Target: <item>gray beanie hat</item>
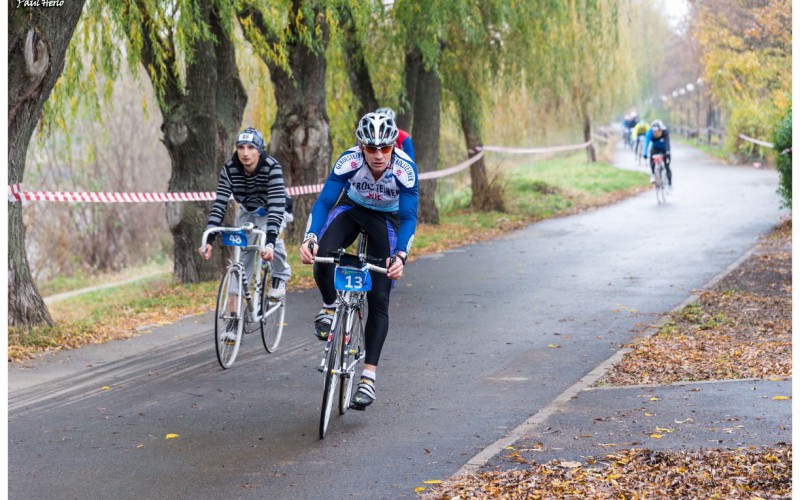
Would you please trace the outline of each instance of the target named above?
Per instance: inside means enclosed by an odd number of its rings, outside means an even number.
[[[236,142],[237,147],[243,144],[251,144],[258,150],[261,155],[264,155],[265,142],[262,133],[258,130],[252,127],[248,127],[238,134]]]

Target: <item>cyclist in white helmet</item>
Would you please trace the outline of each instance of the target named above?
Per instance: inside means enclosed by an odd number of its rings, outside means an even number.
[[[413,160],[415,160],[414,148],[412,139],[409,133],[399,128],[398,129],[398,137],[395,143],[395,147],[402,150]],[[392,108],[384,107],[376,110],[375,113],[380,114],[385,114],[393,120],[396,120],[396,116],[394,111]]]
[[[669,189],[672,189],[671,152],[669,134],[667,129],[661,120],[654,120],[645,136],[643,156],[646,160],[650,154],[651,183],[655,182],[654,170],[655,166],[651,156],[654,154],[663,154],[664,157]]]
[[[329,175],[308,219],[305,240],[300,248],[301,263],[312,264],[315,255],[326,256],[340,248],[346,248],[353,243],[363,228],[367,233],[370,256],[385,259],[388,275],[373,273],[371,277],[373,285],[367,296],[369,313],[365,327],[366,355],[364,369],[352,403],[363,408],[375,401],[375,380],[380,353],[388,332],[388,313],[389,297],[394,281],[402,277],[405,264],[412,244],[416,226],[418,199],[418,179],[416,165],[408,155],[394,146],[399,134],[394,119],[386,114],[369,113],[360,119],[355,132],[358,144],[342,153]],[[322,340],[327,340],[332,320],[336,295],[333,264],[315,264],[314,277],[322,296],[323,306],[315,320],[315,335]]]

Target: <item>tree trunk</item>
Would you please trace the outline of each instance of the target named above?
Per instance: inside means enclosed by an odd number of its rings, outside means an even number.
[[[419,173],[438,170],[439,156],[441,85],[439,77],[433,69],[427,70],[420,66],[415,93],[413,112],[413,120],[414,142],[416,163]],[[419,201],[418,218],[420,222],[438,224],[440,220],[435,202],[435,197],[437,181],[432,179],[419,182]]]
[[[374,92],[366,62],[363,48],[359,40],[351,9],[346,4],[340,8],[340,24],[344,32],[345,41],[344,56],[351,89],[360,104],[357,114],[358,118],[380,107]]]
[[[28,145],[43,107],[63,69],[65,54],[83,9],[85,0],[73,0],[56,9],[16,7],[16,2],[9,3],[8,20],[8,179],[10,185],[23,182]],[[50,314],[32,278],[26,251],[25,232],[21,203],[9,203],[8,246],[8,322],[9,326],[31,329],[36,324],[54,324]]]
[[[584,142],[592,141],[592,126],[590,113],[588,111],[588,106],[584,107],[583,120],[583,128]],[[587,149],[588,159],[589,163],[593,163],[597,161],[595,148],[593,144],[590,144]]]
[[[225,31],[211,0],[202,0],[198,10],[203,21],[209,24],[213,38],[196,43],[191,61],[186,68],[186,89],[183,93],[179,84],[171,73],[161,110],[164,120],[161,128],[164,134],[163,141],[171,158],[172,172],[169,184],[169,192],[215,191],[220,169],[233,153],[233,144],[240,125],[247,100],[247,96],[236,66],[234,43]],[[207,262],[195,251],[200,245],[212,201],[202,202],[167,203],[167,220],[174,239],[174,277],[177,282],[189,283],[217,279],[224,268],[224,252],[215,252],[215,260]],[[143,59],[146,68],[153,63],[153,53],[145,48]]]
[[[417,89],[419,74],[422,69],[422,54],[418,49],[407,53],[405,59],[405,79],[406,105],[401,106],[401,109],[397,110],[397,123],[398,127],[413,135],[412,130]]]
[[[498,185],[490,183],[487,176],[484,159],[481,158],[470,166],[470,171],[472,194],[471,204],[473,209],[483,211],[493,210],[504,211],[504,205],[501,191]],[[469,157],[473,157],[480,152],[476,149],[482,145],[480,122],[477,112],[477,108],[473,103],[477,102],[478,96],[474,93],[468,93],[465,99],[459,102],[459,112],[461,120],[461,124]]]
[[[486,171],[486,164],[482,158],[469,166],[469,175],[472,186],[472,209],[481,211],[496,210],[501,212],[506,211],[503,202],[503,197],[498,185],[490,183]],[[461,129],[464,133],[464,141],[467,146],[467,152],[470,158],[479,153],[477,148],[483,145],[480,126],[476,117],[472,117],[469,110],[461,110]]]
[[[320,27],[317,52],[305,45],[295,22],[290,22],[286,29],[292,32],[286,34],[288,59],[291,75],[269,59],[264,59],[270,70],[270,77],[273,84],[277,106],[276,118],[271,130],[270,152],[283,166],[284,179],[287,186],[297,186],[321,183],[327,177],[331,164],[332,148],[329,122],[326,110],[325,83],[326,61],[324,51],[329,39],[329,30],[322,8],[318,4],[314,11]],[[295,243],[302,241],[308,216],[314,203],[314,196],[299,196],[294,199],[293,211],[295,222],[288,227],[285,234],[288,241]],[[260,13],[252,10],[247,13],[256,27],[263,33],[269,33]],[[294,0],[288,19],[295,19],[296,13],[300,8],[300,0]]]

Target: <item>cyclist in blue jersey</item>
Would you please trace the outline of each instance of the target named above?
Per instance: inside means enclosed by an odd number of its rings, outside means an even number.
[[[671,155],[669,133],[661,120],[654,120],[645,136],[643,152],[643,156],[646,160],[650,154],[651,183],[655,183],[655,166],[651,156],[654,154],[664,154],[664,163],[667,175],[669,189],[672,189]]]
[[[408,155],[413,160],[415,160],[414,148],[411,136],[408,132],[398,128],[398,137],[395,143],[395,147],[400,149]],[[375,113],[388,115],[392,120],[396,120],[396,115],[393,109],[387,107],[376,109]]]
[[[390,291],[395,280],[401,278],[413,240],[416,226],[418,199],[418,179],[416,165],[406,153],[394,146],[399,132],[394,120],[387,114],[369,113],[360,119],[356,131],[357,145],[343,153],[335,163],[313,208],[308,220],[305,239],[300,248],[301,263],[312,264],[315,255],[326,256],[340,248],[345,248],[354,242],[362,229],[367,232],[369,256],[385,259],[388,275],[372,274],[373,285],[367,296],[369,312],[365,329],[366,356],[364,368],[353,403],[364,408],[375,400],[375,379],[380,354],[388,332],[388,311]],[[327,340],[332,321],[336,296],[334,284],[334,265],[317,263],[314,268],[314,277],[322,296],[323,306],[315,320],[315,335],[322,340]]]

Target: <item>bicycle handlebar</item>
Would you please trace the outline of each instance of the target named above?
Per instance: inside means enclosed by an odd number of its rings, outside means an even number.
[[[314,263],[320,263],[337,264],[338,258],[334,257],[322,257],[314,256]],[[369,263],[365,263],[366,270],[374,271],[383,274],[387,274],[388,270],[384,267],[374,265]]]
[[[314,256],[314,262],[317,263],[338,264],[340,256],[326,257]],[[383,274],[387,274],[388,270],[387,268],[375,265],[365,262],[365,268],[368,270],[377,272]],[[309,250],[313,252],[313,248],[315,245],[313,241],[310,241],[308,245]]]
[[[266,248],[266,241],[267,237],[265,232],[259,229],[256,229],[252,223],[249,222],[239,227],[218,227],[210,228],[204,231],[202,239],[201,248],[205,248],[208,243],[207,241],[210,234],[225,232],[243,231],[246,234],[255,234],[259,240],[259,250],[263,252]]]

